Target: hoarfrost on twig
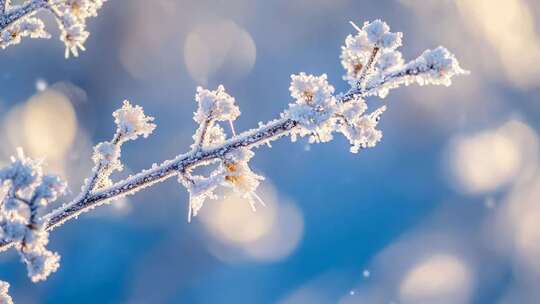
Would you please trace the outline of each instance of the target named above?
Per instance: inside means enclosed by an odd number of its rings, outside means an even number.
[[[98,143],[94,148],[94,167],[76,198],[45,215],[41,214],[42,209],[65,191],[66,184],[57,177],[43,174],[41,162],[27,158],[20,149],[9,166],[0,170],[0,250],[15,246],[27,267],[30,278],[34,281],[44,280],[59,267],[59,255],[46,249],[49,231],[89,210],[113,200],[127,196],[174,176],[190,192],[188,220],[197,215],[207,200],[219,198],[216,190],[220,187],[230,188],[243,196],[254,210],[257,203],[264,204],[257,194],[257,188],[264,178],[253,171],[249,163],[254,156],[256,148],[288,135],[294,142],[299,137],[308,137],[310,143],[330,142],[336,134],[342,134],[350,142],[350,151],[357,154],[361,149],[374,147],[382,138],[382,131],[376,128],[387,107],[384,105],[369,111],[365,98],[372,96],[384,97],[393,89],[403,85],[417,84],[450,85],[453,76],[468,73],[460,67],[456,57],[443,47],[425,51],[418,58],[406,63],[398,49],[402,43],[402,33],[391,32],[389,26],[380,20],[364,23],[361,28],[355,25],[356,33],[347,36],[341,54],[341,62],[345,70],[344,78],[351,86],[347,92],[337,94],[324,73],[318,76],[301,73],[291,76],[290,90],[292,101],[279,117],[250,130],[237,134],[232,123],[241,115],[233,97],[221,85],[214,90],[198,88],[195,98],[198,106],[192,117],[198,126],[193,136],[194,142],[188,152],[122,180],[111,181],[111,172],[122,170],[121,150],[127,141],[149,136],[155,128],[154,118],[146,115],[141,106],[135,106],[125,100],[122,107],[113,113],[116,131],[110,141]],[[46,37],[42,23],[31,16],[40,8],[52,10],[59,21],[67,53],[77,54],[88,35],[83,28],[86,17],[95,16],[104,1],[95,0],[29,1],[21,6],[11,7],[8,1],[0,0],[0,14],[1,46],[17,43],[23,36]],[[195,174],[194,170],[200,167],[213,168],[207,176]],[[0,285],[0,299],[6,299],[6,282]],[[231,126],[232,136],[227,137],[222,124]]]
[[[65,44],[65,57],[67,58],[71,55],[77,57],[80,50],[85,50],[84,44],[88,38],[90,34],[86,29],[86,22],[89,17],[95,17],[106,0],[28,0],[19,5],[12,5],[10,0],[0,0],[0,48],[4,49],[12,45],[19,44],[24,37],[35,38],[51,38],[50,34],[46,31],[43,21],[36,16],[38,12],[43,10],[48,11],[54,16],[60,30],[60,40]]]

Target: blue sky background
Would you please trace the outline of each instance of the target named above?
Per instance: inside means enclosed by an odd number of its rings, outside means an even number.
[[[2,163],[21,145],[35,157],[44,157],[49,169],[68,178],[72,192],[77,192],[91,165],[92,143],[110,139],[114,130],[111,114],[125,98],[144,107],[146,113],[155,117],[158,128],[151,137],[126,144],[122,153],[127,168],[118,178],[187,151],[195,125],[193,117],[195,87],[224,85],[243,111],[236,126],[239,131],[276,117],[290,101],[288,90],[291,72],[326,73],[338,92],[347,89],[339,59],[340,49],[346,35],[354,32],[348,21],[362,22],[379,18],[404,35],[403,56],[412,60],[425,49],[443,45],[452,50],[472,75],[455,79],[451,87],[409,87],[393,91],[385,100],[369,99],[370,106],[389,105],[380,125],[385,137],[377,147],[352,155],[343,137],[321,146],[281,139],[270,148],[261,147],[252,162],[255,171],[266,177],[262,196],[271,204],[252,215],[247,202],[207,203],[199,217],[187,224],[187,193],[172,179],[122,201],[87,214],[53,231],[49,247],[62,255],[61,268],[45,282],[32,284],[14,250],[0,256],[0,278],[11,283],[11,293],[17,303],[502,303],[536,303],[540,273],[540,225],[530,218],[540,217],[538,155],[540,54],[539,5],[531,0],[501,0],[497,7],[483,0],[436,1],[406,0],[363,1],[287,0],[266,1],[108,0],[98,17],[89,21],[91,35],[81,56],[65,60],[61,42],[29,40],[0,52],[0,120],[2,124]],[[220,215],[235,223],[230,225],[219,222]],[[43,91],[35,87],[46,82],[49,86]],[[47,25],[56,34],[51,17]]]

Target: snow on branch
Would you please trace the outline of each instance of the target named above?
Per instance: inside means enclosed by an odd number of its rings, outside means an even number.
[[[0,281],[0,303],[5,304],[13,304],[12,298],[10,297],[8,293],[10,285],[9,284],[9,283],[2,281]]]
[[[95,17],[106,0],[28,0],[19,5],[11,5],[11,0],[0,0],[0,47],[4,49],[12,45],[19,44],[24,37],[37,38],[51,38],[50,34],[45,29],[43,21],[35,15],[40,11],[49,11],[55,18],[60,30],[60,39],[65,45],[65,57],[67,58],[71,55],[77,57],[79,54],[79,50],[85,50],[84,44],[90,34],[86,29],[86,20],[90,17]]]
[[[251,170],[249,163],[257,148],[289,135],[293,141],[306,136],[311,143],[330,142],[336,134],[342,134],[350,142],[350,151],[356,153],[363,149],[373,147],[382,140],[382,131],[376,127],[387,106],[369,110],[365,98],[369,96],[385,97],[390,90],[403,85],[417,84],[449,85],[453,76],[467,73],[449,51],[442,47],[426,51],[416,59],[406,63],[398,49],[402,41],[402,33],[391,32],[387,24],[379,20],[364,23],[362,29],[355,25],[356,33],[348,36],[342,49],[341,61],[346,73],[343,78],[352,86],[347,92],[337,94],[325,75],[316,76],[303,73],[291,76],[290,90],[292,101],[279,117],[237,135],[232,124],[241,114],[234,98],[220,85],[215,91],[197,87],[195,98],[197,105],[193,118],[198,125],[189,151],[122,180],[113,181],[109,178],[112,172],[122,170],[121,150],[125,142],[150,135],[155,128],[154,119],[146,115],[141,107],[132,105],[127,101],[113,114],[116,130],[112,140],[96,144],[93,159],[95,165],[77,197],[47,214],[41,214],[42,209],[63,193],[66,186],[58,177],[42,174],[41,163],[25,157],[21,149],[8,167],[0,170],[0,251],[15,246],[28,270],[28,274],[33,281],[43,280],[59,267],[59,255],[47,250],[48,232],[87,211],[116,199],[132,194],[174,176],[189,193],[189,205],[188,220],[195,216],[207,200],[218,198],[217,189],[221,187],[230,188],[243,196],[254,210],[257,204],[265,205],[257,194],[258,185],[265,179]],[[212,169],[207,176],[195,174],[195,169],[204,166]],[[99,3],[103,1],[72,1],[66,3]],[[228,136],[222,124],[230,127],[232,136]],[[0,292],[8,288],[4,285],[0,285]]]

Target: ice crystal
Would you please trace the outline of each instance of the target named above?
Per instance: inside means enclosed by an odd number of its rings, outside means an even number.
[[[225,92],[225,88],[221,85],[216,90],[212,91],[199,87],[197,89],[197,93],[195,99],[198,104],[197,112],[194,113],[194,120],[200,124],[208,120],[225,121],[235,120],[240,114],[240,110],[235,104],[235,99]]]
[[[107,165],[116,165],[119,161],[120,155],[120,151],[119,146],[109,142],[102,142],[94,147],[94,152],[93,159],[96,164]]]
[[[51,273],[56,271],[59,265],[59,255],[44,248],[48,242],[48,233],[44,224],[40,217],[41,210],[50,202],[56,200],[58,196],[64,193],[66,188],[66,183],[56,176],[42,174],[41,163],[26,157],[20,148],[17,156],[12,158],[12,163],[0,171],[0,180],[4,196],[0,208],[0,239],[17,243],[17,247],[22,260],[27,266],[29,278],[34,282],[46,279]]]
[[[113,113],[117,127],[117,131],[122,139],[127,140],[134,140],[139,136],[148,137],[152,133],[156,126],[153,122],[154,118],[145,115],[141,106],[132,106],[129,101],[125,100],[122,107]]]
[[[387,50],[393,50],[401,46],[402,42],[402,33],[400,32],[394,33],[390,32],[390,27],[384,22],[378,19],[372,22],[368,22],[364,23],[362,30],[366,32],[367,38],[369,42],[375,47]]]
[[[84,24],[80,23],[78,18],[73,14],[69,11],[65,11],[58,20],[60,31],[61,29],[60,40],[66,45],[65,52],[65,57],[68,58],[72,54],[77,58],[79,54],[79,50],[85,51],[84,44],[89,36],[90,34],[85,29]]]
[[[402,43],[402,33],[398,32],[396,33],[390,32],[390,27],[385,23],[380,20],[376,20],[372,22],[366,22],[362,28],[356,27],[357,31],[356,35],[349,35],[346,37],[345,44],[342,48],[341,57],[341,63],[346,70],[346,74],[343,79],[347,81],[352,85],[355,85],[370,67],[370,60],[375,60],[375,58],[380,52],[394,55],[385,55],[388,56],[393,56],[397,62],[402,55],[395,51]],[[390,58],[385,58],[383,62],[385,66]]]
[[[296,99],[295,103],[289,105],[286,115],[299,123],[302,127],[295,132],[301,136],[310,135],[310,142],[326,142],[332,140],[332,133],[335,123],[334,114],[336,110],[336,100],[333,95],[334,91],[334,87],[328,84],[326,73],[320,76],[306,75],[304,72],[299,74],[291,76],[291,83],[290,88],[291,96]]]
[[[197,216],[198,212],[202,208],[205,201],[209,199],[218,199],[218,196],[214,192],[218,186],[222,183],[223,178],[224,177],[217,172],[214,172],[210,177],[196,176],[188,176],[184,174],[179,174],[179,180],[186,188],[189,194],[189,204],[188,221],[191,221],[192,216]]]
[[[12,298],[8,295],[10,285],[9,284],[9,283],[2,281],[0,281],[0,303],[5,304],[13,304]]]
[[[426,50],[417,58],[405,64],[401,64],[398,62],[389,69],[384,70],[378,69],[370,76],[362,93],[363,96],[376,95],[383,98],[388,94],[391,89],[397,88],[403,85],[407,86],[412,84],[427,85],[440,85],[449,86],[453,77],[457,75],[468,74],[469,72],[461,68],[455,56],[443,47],[439,47],[433,50]]]
[[[344,124],[341,126],[340,130],[350,142],[351,146],[350,150],[352,153],[356,153],[362,148],[367,148],[374,147],[382,138],[382,132],[376,129],[380,116],[386,108],[385,105],[369,115],[359,115],[353,116],[346,120]]]
[[[11,45],[14,45],[20,43],[23,37],[38,38],[50,38],[50,36],[44,29],[44,25],[42,21],[36,18],[27,18],[15,23],[8,27],[4,30],[0,32],[0,47],[4,49]]]
[[[248,200],[253,210],[255,210],[256,201],[264,205],[264,203],[255,192],[261,182],[265,178],[256,174],[252,171],[248,164],[249,160],[255,155],[252,151],[244,148],[236,150],[226,155],[223,162],[225,184],[233,188],[236,192],[240,194]]]

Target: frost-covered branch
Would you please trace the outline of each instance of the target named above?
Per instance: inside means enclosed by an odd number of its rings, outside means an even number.
[[[0,281],[0,303],[5,304],[13,304],[12,298],[9,296],[8,291],[10,286],[9,283],[2,281]]]
[[[60,40],[66,45],[65,56],[67,59],[71,54],[77,58],[80,50],[85,50],[84,44],[90,34],[86,30],[86,20],[90,17],[96,17],[98,11],[106,0],[28,0],[20,5],[11,5],[11,0],[0,0],[0,47],[4,49],[12,45],[20,43],[23,37],[38,38],[51,38],[50,34],[45,30],[45,26],[43,22],[36,14],[41,11],[49,11],[55,18],[60,30]]]
[[[50,251],[45,248],[48,242],[47,222],[41,216],[41,210],[52,201],[56,200],[57,196],[63,194],[67,184],[54,175],[42,175],[41,164],[26,157],[19,148],[17,156],[13,157],[11,165],[0,170],[0,179],[3,183],[2,191],[3,196],[0,217],[0,226],[3,239],[16,243],[19,252],[22,260],[27,266],[29,276],[34,282],[43,280],[52,272],[56,271],[59,265],[59,255]]]
[[[122,170],[121,149],[126,141],[149,136],[156,127],[152,117],[146,116],[142,108],[125,101],[122,107],[113,113],[116,131],[111,140],[94,146],[94,167],[76,198],[47,214],[39,215],[42,208],[64,191],[66,185],[56,177],[42,174],[41,164],[25,157],[21,149],[10,165],[0,171],[1,194],[0,199],[0,250],[15,246],[29,270],[29,275],[33,281],[43,280],[58,267],[59,256],[45,249],[49,231],[85,212],[116,199],[129,195],[175,176],[179,183],[187,189],[189,196],[188,220],[195,216],[207,200],[218,198],[217,189],[221,187],[229,188],[241,194],[254,210],[257,203],[264,204],[255,191],[264,178],[251,170],[249,164],[256,148],[288,135],[293,142],[299,137],[307,137],[311,143],[328,142],[339,132],[349,140],[351,152],[356,153],[361,149],[373,147],[382,139],[382,132],[376,128],[385,109],[384,105],[369,112],[365,97],[376,95],[384,98],[390,89],[414,83],[420,84],[449,85],[453,76],[465,73],[454,56],[442,47],[426,51],[416,59],[405,64],[397,48],[401,45],[402,33],[392,33],[386,23],[377,20],[357,29],[356,34],[347,36],[340,58],[347,74],[343,77],[352,86],[346,93],[337,94],[325,75],[316,76],[303,73],[291,76],[290,94],[293,100],[278,118],[236,135],[232,122],[240,116],[240,110],[222,85],[213,91],[198,87],[195,97],[197,108],[193,117],[198,126],[193,137],[194,141],[189,151],[117,182],[110,180],[111,172]],[[198,167],[211,168],[207,176],[194,173]],[[231,125],[231,135],[227,135],[222,124]]]

